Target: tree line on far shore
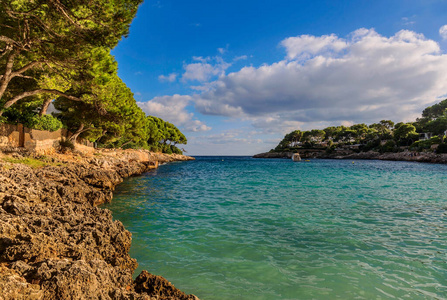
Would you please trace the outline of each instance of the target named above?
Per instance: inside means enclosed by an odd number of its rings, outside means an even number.
[[[334,126],[323,129],[315,129],[307,131],[296,130],[286,134],[282,141],[270,152],[275,152],[292,151],[301,148],[324,148],[329,152],[334,151],[337,147],[344,146],[356,146],[351,148],[361,151],[397,152],[406,149],[417,151],[435,151],[438,153],[447,153],[447,137],[445,136],[447,129],[447,99],[426,108],[422,111],[422,117],[413,122],[403,123],[404,122],[395,123],[390,120],[385,120],[369,125],[363,123],[350,126]]]
[[[31,128],[53,131],[63,127],[73,132],[72,140],[82,137],[103,147],[145,148],[154,151],[182,153],[175,145],[188,143],[186,137],[172,124],[155,117],[146,115],[137,104],[130,90],[117,74],[118,66],[110,52],[117,44],[122,37],[128,34],[130,24],[142,0],[122,0],[118,1],[90,0],[65,1],[61,0],[44,1],[38,0],[2,0],[0,4],[0,122],[13,123],[22,123]],[[46,113],[51,102],[58,111],[50,115]]]

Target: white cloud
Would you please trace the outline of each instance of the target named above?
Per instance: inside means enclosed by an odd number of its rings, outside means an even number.
[[[291,37],[287,38],[281,42],[281,45],[286,48],[287,54],[288,59],[307,59],[311,57],[317,55],[322,54],[328,55],[331,51],[339,52],[347,47],[347,43],[343,39],[339,39],[336,35],[332,34],[333,35],[324,35],[320,37],[317,37],[309,35],[303,35],[296,37]]]
[[[415,24],[416,23],[413,19],[416,17],[414,16],[410,17],[402,17],[402,24],[405,26],[410,26]]]
[[[443,25],[439,30],[439,33],[442,38],[442,39],[446,40],[447,38],[447,25]]]
[[[359,29],[344,39],[333,35],[315,36],[305,35],[287,38],[280,43],[286,49],[287,59],[269,65],[265,64],[259,67],[245,67],[238,71],[219,77],[212,87],[195,97],[196,108],[200,113],[237,117],[252,118],[254,125],[262,117],[271,117],[275,119],[270,122],[293,122],[319,124],[336,124],[342,122],[376,122],[385,118],[397,121],[414,119],[427,104],[431,104],[447,92],[447,54],[442,54],[438,43],[412,31],[403,30],[390,37],[383,36],[371,29]]]
[[[185,71],[182,76],[182,82],[193,81],[206,82],[216,76],[221,76],[225,75],[225,70],[232,65],[227,63],[220,57],[214,57],[212,58],[208,57],[204,58],[200,56],[198,57],[193,57],[193,61],[199,61],[195,63],[185,64],[184,67]]]
[[[170,122],[183,129],[190,132],[206,131],[212,129],[198,120],[194,119],[194,115],[186,110],[187,105],[191,102],[192,98],[191,96],[185,96],[175,94],[177,95],[170,96],[156,97],[146,102],[137,102],[137,103],[147,115],[155,116],[161,118],[166,121]]]
[[[210,57],[194,56],[191,58],[195,61],[199,61],[203,63],[205,63],[211,60],[211,58]]]
[[[167,76],[163,75],[160,75],[158,78],[160,82],[174,82],[176,79],[178,75],[177,73],[172,73]]]
[[[202,63],[192,63],[184,66],[185,71],[183,75],[182,76],[182,80],[186,81],[191,80],[191,81],[196,80],[202,82],[208,81],[212,76],[218,75],[221,71],[219,68],[217,68],[210,64],[200,62]]]
[[[241,60],[245,60],[249,57],[247,55],[243,55],[241,56],[237,56],[232,60],[235,62]]]

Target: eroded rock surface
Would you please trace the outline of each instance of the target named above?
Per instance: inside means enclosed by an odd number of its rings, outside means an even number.
[[[72,159],[51,158],[52,164],[41,168],[32,168],[22,164],[0,163],[0,299],[196,299],[195,296],[185,294],[178,290],[165,279],[155,276],[156,280],[148,280],[154,276],[146,272],[139,277],[140,281],[136,282],[132,281],[132,275],[137,266],[136,260],[131,258],[128,253],[131,243],[131,234],[124,227],[120,221],[114,221],[109,210],[99,208],[95,205],[111,201],[114,188],[126,177],[143,173],[155,167],[152,162],[104,155],[97,157],[79,157]]]

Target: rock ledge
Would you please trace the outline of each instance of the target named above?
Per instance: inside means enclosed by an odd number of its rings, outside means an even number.
[[[120,221],[114,221],[110,210],[98,208],[97,205],[111,201],[114,188],[126,177],[141,174],[157,167],[158,163],[194,159],[186,156],[157,154],[139,151],[102,151],[89,156],[83,155],[65,155],[57,154],[42,158],[46,163],[45,167],[33,168],[24,164],[7,162],[13,159],[19,160],[23,157],[17,152],[12,157],[0,156],[0,289],[0,300],[13,299],[186,299],[197,299],[197,297],[181,292],[165,279],[143,271],[134,282],[132,275],[137,266],[137,261],[128,255],[131,243],[131,233],[126,230]]]

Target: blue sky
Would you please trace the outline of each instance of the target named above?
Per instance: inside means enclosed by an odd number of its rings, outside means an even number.
[[[177,125],[188,137],[188,144],[184,147],[189,155],[249,155],[270,150],[291,130],[298,129],[324,128],[328,126],[363,122],[368,124],[386,119],[397,121],[412,121],[426,106],[447,98],[447,57],[445,53],[447,39],[447,1],[403,1],[334,1],[228,0],[224,1],[194,0],[146,0],[140,7],[131,27],[129,36],[121,41],[112,52],[119,64],[119,75],[132,90],[138,103],[147,114],[158,116]]]

